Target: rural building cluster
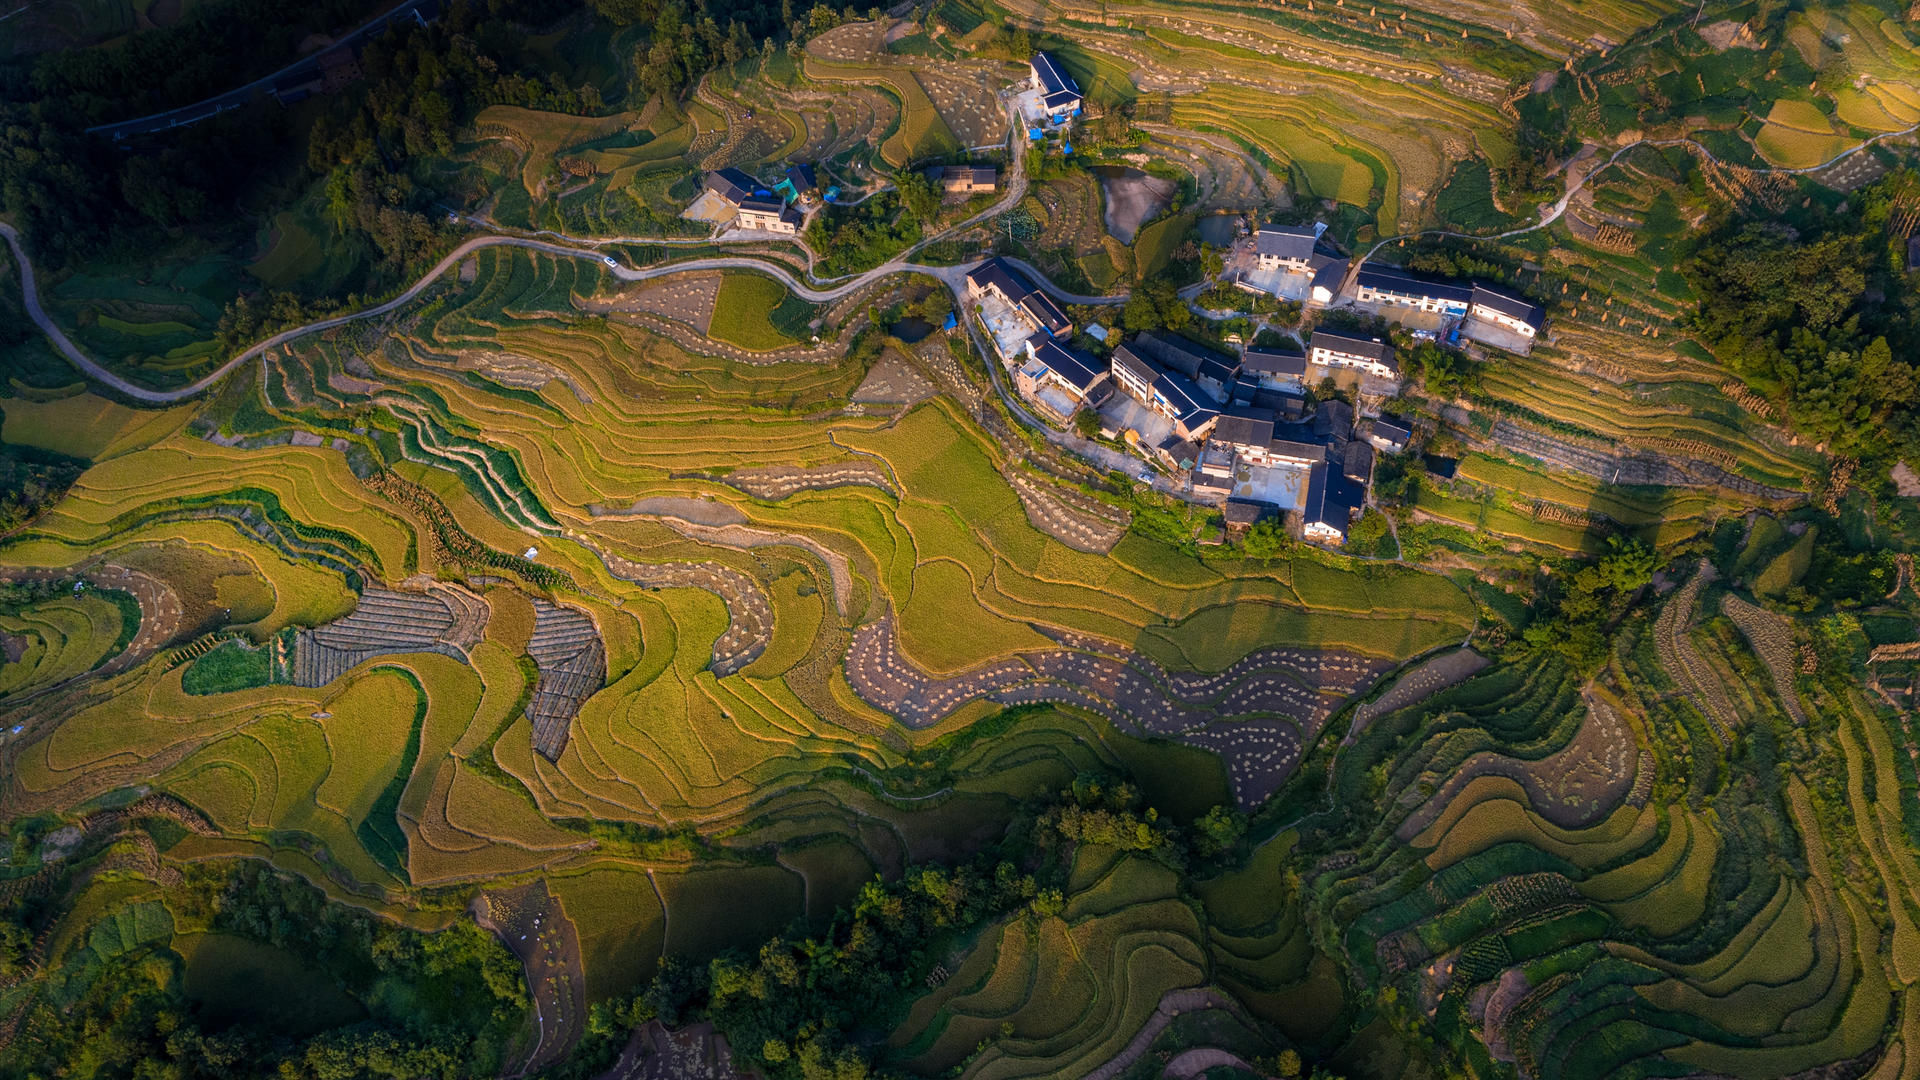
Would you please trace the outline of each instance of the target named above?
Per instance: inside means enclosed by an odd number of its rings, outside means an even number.
[[[966,292],[972,311],[1024,399],[1047,420],[1065,426],[1090,409],[1102,433],[1131,445],[1196,496],[1223,504],[1230,528],[1249,526],[1268,513],[1288,513],[1290,529],[1308,540],[1341,544],[1369,499],[1375,454],[1403,452],[1413,437],[1412,426],[1383,409],[1401,390],[1402,372],[1393,344],[1378,337],[1332,328],[1314,329],[1303,347],[1247,346],[1232,355],[1169,333],[1145,332],[1114,344],[1104,361],[1066,344],[1075,327],[1066,312],[1011,261],[993,257],[966,274]],[[1456,345],[1464,338],[1523,352],[1539,334],[1545,311],[1538,305],[1482,284],[1430,280],[1384,264],[1358,264],[1322,246],[1325,225],[1264,226],[1245,242],[1224,278],[1245,291],[1300,301],[1310,307],[1349,306],[1400,323],[1416,338]],[[1359,408],[1337,398],[1316,402],[1308,391],[1329,379],[1348,389]]]
[[[769,187],[739,169],[730,167],[706,173],[702,197],[690,213],[725,226],[792,236],[804,231],[807,218],[805,208],[813,202],[817,182],[812,165],[797,164],[788,166],[778,184]]]
[[[965,284],[974,312],[1024,398],[1051,421],[1066,424],[1084,408],[1096,411],[1104,431],[1137,447],[1165,469],[1190,481],[1195,492],[1233,506],[1229,524],[1251,524],[1265,513],[1295,512],[1303,537],[1340,544],[1368,498],[1375,451],[1398,453],[1413,437],[1409,424],[1379,410],[1376,404],[1398,392],[1400,373],[1392,346],[1379,340],[1326,331],[1313,332],[1305,350],[1251,346],[1231,356],[1169,333],[1145,332],[1117,344],[1104,362],[1062,342],[1074,327],[1064,311],[1009,261],[991,258],[968,273]],[[1313,404],[1307,386],[1341,372],[1351,372],[1368,417],[1338,398]]]

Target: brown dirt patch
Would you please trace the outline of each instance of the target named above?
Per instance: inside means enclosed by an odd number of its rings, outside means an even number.
[[[719,272],[695,272],[684,275],[673,275],[636,284],[611,297],[589,301],[584,306],[595,313],[618,312],[639,312],[663,317],[691,327],[703,336],[707,335],[722,276]]]
[[[865,404],[896,404],[911,406],[935,396],[936,389],[923,373],[896,352],[888,350],[868,373],[865,379],[850,397],[853,402]]]

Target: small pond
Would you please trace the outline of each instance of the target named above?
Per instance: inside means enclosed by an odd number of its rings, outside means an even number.
[[[1237,236],[1240,215],[1232,213],[1222,213],[1201,217],[1195,225],[1201,241],[1215,247],[1228,247]]]
[[[925,320],[910,316],[897,321],[889,328],[892,335],[909,344],[916,343],[924,339],[936,329],[935,325]]]
[[[1137,169],[1117,166],[1095,166],[1091,171],[1099,177],[1103,188],[1105,207],[1105,223],[1110,234],[1124,243],[1131,244],[1142,224],[1159,214],[1169,206],[1179,186],[1173,181],[1153,176]]]

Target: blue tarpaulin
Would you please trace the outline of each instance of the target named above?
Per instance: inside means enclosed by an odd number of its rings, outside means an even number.
[[[949,313],[943,325],[943,330],[951,331],[957,328],[958,324],[957,318],[953,313]]]

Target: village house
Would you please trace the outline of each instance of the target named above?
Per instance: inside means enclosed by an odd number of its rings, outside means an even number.
[[[1468,314],[1474,319],[1485,321],[1527,338],[1535,337],[1544,323],[1545,310],[1542,306],[1476,284],[1473,290]]]
[[[1114,383],[1144,405],[1171,421],[1175,440],[1195,444],[1205,441],[1220,417],[1219,402],[1181,372],[1166,370],[1131,347],[1123,344],[1115,349],[1110,362]]]
[[[817,180],[814,168],[809,163],[788,164],[781,181],[774,186],[773,191],[789,203],[800,203],[817,193]]]
[[[1404,307],[1458,318],[1466,315],[1474,297],[1474,290],[1469,287],[1419,278],[1399,268],[1385,265],[1365,264],[1358,270],[1355,281],[1356,298],[1359,302]]]
[[[1308,359],[1304,353],[1288,349],[1259,347],[1250,347],[1243,351],[1239,371],[1241,380],[1263,389],[1278,390],[1295,390],[1301,387],[1305,377]]]
[[[1478,283],[1469,285],[1421,278],[1395,266],[1366,264],[1356,273],[1356,299],[1363,303],[1412,309],[1441,315],[1448,318],[1469,320],[1462,333],[1474,337],[1476,320],[1529,340],[1536,336],[1544,322],[1544,307]]]
[[[1315,245],[1325,228],[1324,223],[1305,226],[1289,226],[1267,225],[1259,227],[1254,237],[1256,264],[1263,271],[1283,270],[1296,273],[1312,273]]]
[[[1137,335],[1131,344],[1132,350],[1164,370],[1177,373],[1192,381],[1216,400],[1223,401],[1229,397],[1239,365],[1235,359],[1176,335],[1147,331]]]
[[[1346,260],[1330,255],[1316,252],[1313,256],[1311,266],[1313,275],[1310,282],[1307,300],[1310,305],[1323,306],[1330,304],[1343,283],[1347,267]]]
[[[1342,367],[1356,369],[1381,378],[1399,379],[1399,371],[1394,349],[1389,345],[1377,339],[1357,337],[1333,332],[1316,330],[1310,337],[1308,358],[1311,364],[1323,368]]]
[[[1080,113],[1082,102],[1080,89],[1070,75],[1047,52],[1036,52],[1030,60],[1030,71],[1033,84],[1041,97],[1040,105],[1045,114],[1056,122]]]
[[[968,197],[979,194],[992,194],[998,190],[998,171],[992,166],[948,165],[928,170],[928,178],[944,195],[952,197]]]
[[[1390,453],[1399,453],[1407,447],[1412,437],[1411,426],[1406,422],[1388,413],[1365,423],[1362,429],[1362,436],[1376,449]]]
[[[1310,540],[1337,544],[1344,543],[1354,517],[1365,501],[1365,487],[1348,478],[1343,471],[1323,463],[1310,468],[1300,510],[1303,536]]]
[[[1108,380],[1109,371],[1092,358],[1061,345],[1051,339],[1037,336],[1028,343],[1028,358],[1015,372],[1015,384],[1020,393],[1059,423],[1066,424],[1084,404],[1097,404],[1101,386]]]
[[[797,234],[804,225],[804,215],[774,193],[737,168],[726,168],[705,174],[706,189],[735,209],[735,224],[744,229],[755,229],[789,235]]]
[[[968,272],[965,277],[967,296],[977,307],[980,317],[1002,358],[1006,361],[1023,354],[1031,355],[1033,348],[1027,341],[1038,333],[1055,338],[1072,334],[1073,324],[1057,303],[1033,285],[1026,276],[1004,259],[994,258],[985,261]]]

